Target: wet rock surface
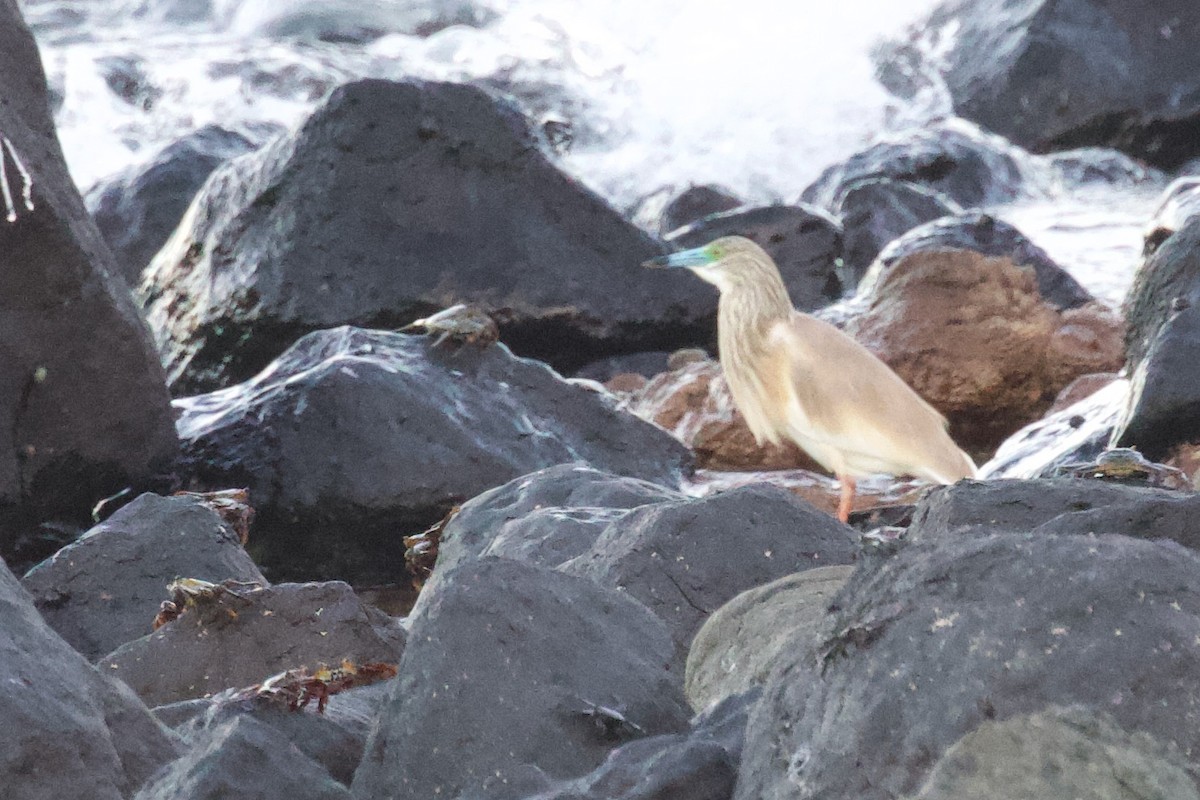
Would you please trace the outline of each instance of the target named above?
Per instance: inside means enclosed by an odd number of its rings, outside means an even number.
[[[517,111],[470,86],[369,80],[343,86],[294,134],[214,172],[187,218],[151,265],[141,290],[175,393],[195,393],[247,379],[305,332],[342,324],[394,327],[458,302],[472,302],[495,314],[504,340],[518,353],[539,357],[566,371],[606,355],[642,350],[669,349],[708,340],[715,319],[716,297],[704,286],[639,266],[662,247],[628,223],[598,197],[562,173],[540,152]]]
[[[1097,458],[1108,448],[1117,425],[1126,408],[1129,383],[1125,378],[1115,378],[1100,389],[1064,408],[1050,412],[1044,417],[1025,426],[1008,437],[999,447],[991,460],[980,466],[980,476],[990,478],[1024,478],[1053,477],[1059,469],[1071,464],[1083,463]]]
[[[1144,261],[1135,277],[1126,301],[1128,366],[1131,377],[1131,389],[1128,409],[1118,428],[1115,440],[1118,445],[1137,447],[1152,458],[1163,458],[1172,446],[1200,439],[1200,386],[1196,379],[1196,365],[1200,356],[1200,217],[1194,217]]]
[[[678,229],[710,215],[729,211],[738,207],[744,203],[732,191],[720,186],[703,184],[689,186],[669,201],[663,209],[658,226],[660,235],[665,236]]]
[[[677,485],[690,461],[685,449],[667,434],[620,410],[601,394],[565,382],[543,364],[515,358],[503,346],[435,346],[431,338],[343,327],[306,336],[250,384],[187,400],[180,422],[188,469],[195,480],[208,485],[249,485],[258,513],[251,551],[271,579],[341,577],[359,585],[404,581],[402,536],[420,531],[475,494],[542,467],[574,461],[667,485]]]
[[[1192,530],[1191,520],[1200,508],[1200,496],[1190,491],[1178,491],[1145,486],[1132,486],[1095,479],[1060,478],[1025,481],[1010,480],[970,481],[935,489],[918,503],[907,536],[910,541],[929,542],[980,534],[1119,534],[1135,538],[1171,539],[1191,549],[1200,549],[1200,536]]]
[[[802,201],[834,209],[850,189],[869,179],[885,178],[924,186],[950,198],[961,207],[970,208],[1012,200],[1020,194],[1024,180],[1010,145],[962,120],[953,120],[920,129],[910,130],[872,145],[841,163],[828,168],[800,195]]]
[[[241,546],[237,533],[210,508],[197,499],[144,494],[25,575],[22,582],[50,626],[92,662],[123,644],[147,634],[163,600],[168,599],[167,584],[179,576],[217,582],[227,580],[267,582]]]
[[[838,299],[853,288],[838,272],[838,262],[843,252],[841,225],[830,215],[815,207],[804,205],[772,205],[738,209],[710,215],[672,233],[667,241],[678,249],[697,247],[724,236],[737,235],[756,241],[776,262],[795,307],[805,311],[818,308]]]
[[[1028,0],[1024,2],[948,0],[912,28],[905,39],[883,48],[877,61],[882,82],[894,92],[907,98],[940,77],[949,93],[954,112],[1037,152],[1091,145],[1112,146],[1163,168],[1174,168],[1195,154],[1195,137],[1200,125],[1200,101],[1196,100],[1200,70],[1200,25],[1188,0],[1162,0],[1137,8],[1104,0]],[[952,43],[942,39],[953,29]],[[926,54],[937,51],[936,61]]]
[[[254,145],[246,137],[215,125],[208,125],[166,147],[142,164],[106,179],[89,189],[84,199],[88,209],[114,255],[119,273],[130,286],[138,286],[143,269],[172,233],[208,175],[219,165],[232,158],[250,151]]]
[[[875,353],[922,396],[949,419],[952,438],[981,462],[1010,434],[1041,415],[1062,388],[1079,375],[1118,368],[1122,360],[1119,320],[1101,308],[1087,307],[1060,312],[1040,294],[1032,273],[1006,258],[987,258],[971,251],[917,252],[892,264],[861,296],[868,309],[848,322],[847,331]]]
[[[16,570],[42,559],[85,523],[93,503],[131,484],[150,486],[156,474],[168,468],[178,447],[162,373],[145,326],[115,270],[113,259],[86,211],[65,164],[50,115],[45,78],[35,43],[15,3],[0,6],[0,120],[4,191],[0,196],[0,361],[0,553]],[[63,538],[54,535],[55,527],[67,529]]]
[[[844,280],[849,290],[855,289],[877,256],[889,243],[922,224],[961,212],[961,207],[950,198],[924,186],[907,181],[882,178],[866,178],[845,187],[837,197],[833,211],[840,218],[844,231],[844,259],[848,268],[844,273]]]
[[[391,698],[381,712],[352,787],[357,798],[457,796],[482,790],[487,783],[515,780],[532,767],[555,779],[578,777],[598,766],[614,746],[635,737],[685,731],[689,714],[678,677],[665,670],[673,647],[664,623],[631,598],[578,577],[506,559],[482,558],[454,569],[422,596],[412,616],[409,642]]]
[[[99,800],[121,800],[130,796],[153,772],[177,755],[177,743],[124,684],[99,673],[47,626],[18,580],[0,563],[0,648],[5,654],[5,680],[0,685],[0,714],[6,722],[0,734],[0,774],[4,775],[4,796],[13,800],[45,800],[49,798],[95,798]]]
[[[394,618],[362,603],[345,582],[282,584],[256,591],[246,586],[189,609],[173,621],[139,639],[127,643],[101,659],[98,669],[122,679],[149,705],[160,705],[233,688],[245,688],[280,672],[305,666],[315,668],[320,662],[335,667],[345,658],[355,663],[398,662],[404,649],[405,633]]]
[[[684,499],[680,493],[655,484],[574,464],[566,464],[545,469],[519,478],[471,499],[449,520],[442,532],[437,563],[438,573],[445,573],[470,560],[485,556],[499,556],[547,567],[557,567],[586,551],[609,524],[641,506]]]
[[[750,722],[735,798],[774,800],[778,798],[891,798],[917,792],[943,752],[982,723],[1036,712],[1050,705],[1068,705],[1110,715],[1123,730],[1144,732],[1184,754],[1196,748],[1195,707],[1176,700],[1193,692],[1199,675],[1194,638],[1200,634],[1200,557],[1173,542],[1137,541],[1122,536],[1042,535],[974,535],[905,547],[878,566],[861,568],[836,600],[837,611],[819,648],[799,648],[777,663]]]

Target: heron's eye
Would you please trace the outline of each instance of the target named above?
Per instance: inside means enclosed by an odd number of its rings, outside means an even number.
[[[718,261],[724,256],[724,249],[722,246],[715,244],[710,244],[706,249],[706,253],[712,263]]]

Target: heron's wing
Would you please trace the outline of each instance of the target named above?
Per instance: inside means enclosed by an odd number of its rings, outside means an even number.
[[[856,341],[825,321],[797,312],[788,322],[778,324],[770,333],[787,364],[779,378],[786,381],[796,404],[794,419],[804,435],[842,455],[848,469],[858,472],[910,473],[952,480],[974,470],[946,432],[946,419],[919,396],[882,361]]]

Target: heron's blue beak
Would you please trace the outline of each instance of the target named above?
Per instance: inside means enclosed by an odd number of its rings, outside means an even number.
[[[643,263],[643,267],[654,268],[693,267],[706,266],[713,263],[714,259],[707,246],[704,246],[650,259]]]

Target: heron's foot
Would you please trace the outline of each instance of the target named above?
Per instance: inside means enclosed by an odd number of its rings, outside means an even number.
[[[856,489],[856,483],[853,477],[842,475],[838,475],[838,479],[841,485],[841,491],[840,500],[837,512],[837,516],[840,521],[844,523],[848,523],[851,510]]]

